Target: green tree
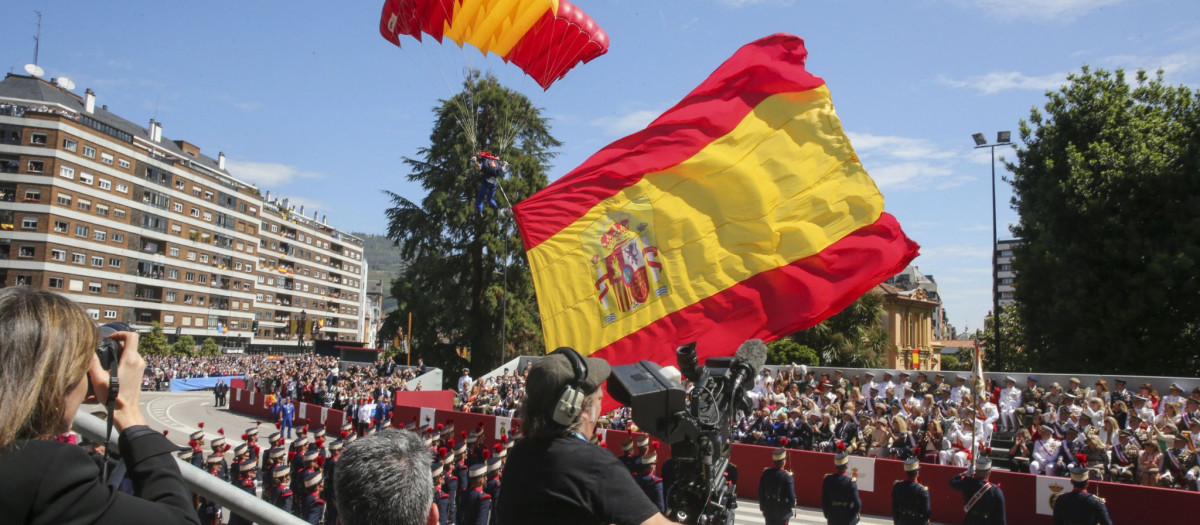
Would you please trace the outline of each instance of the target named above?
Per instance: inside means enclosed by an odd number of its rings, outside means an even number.
[[[1121,70],[1112,73],[1085,67],[1056,92],[1047,93],[1047,103],[1020,123],[1021,148],[1016,151],[1016,162],[1006,162],[1014,190],[1013,205],[1021,217],[1013,233],[1025,242],[1015,251],[1016,297],[1028,352],[1042,367],[1093,373],[1112,372],[1154,375],[1200,375],[1200,280],[1195,276],[1200,257],[1200,143],[1200,99],[1188,87],[1164,85],[1160,71],[1154,78],[1139,70],[1132,85]]]
[[[960,370],[960,360],[958,356],[954,354],[941,355],[941,369],[949,371],[952,370]]]
[[[844,310],[813,327],[793,335],[792,339],[817,351],[821,361],[828,366],[875,368],[880,366],[887,352],[887,334],[882,324],[882,318],[884,313],[882,293],[872,290],[862,296]]]
[[[1003,368],[998,368],[996,364],[996,357],[993,352],[994,344],[994,334],[991,316],[985,319],[985,327],[976,333],[977,340],[985,351],[984,358],[984,365],[985,371],[1019,371],[1030,372],[1040,370],[1046,370],[1045,363],[1038,362],[1039,354],[1028,350],[1028,346],[1026,342],[1024,324],[1019,314],[1017,303],[1001,306],[1001,347]]]
[[[195,354],[195,341],[193,337],[185,334],[179,337],[172,346],[172,355],[190,356]]]
[[[151,331],[139,338],[138,352],[143,355],[148,355],[163,356],[170,354],[171,348],[164,333],[161,324],[153,321]]]
[[[784,338],[772,342],[767,345],[768,353],[767,364],[776,365],[804,364],[810,366],[816,366],[820,364],[820,360],[818,354],[813,349],[798,343],[788,338]]]
[[[214,356],[222,354],[219,346],[213,337],[208,337],[203,340],[198,354],[203,355]]]
[[[409,180],[420,184],[427,194],[419,204],[387,191],[393,206],[386,211],[388,222],[387,236],[400,248],[401,256],[408,264],[392,284],[391,293],[397,300],[398,309],[390,314],[381,337],[390,337],[413,314],[413,353],[427,362],[451,371],[461,362],[453,350],[459,347],[470,347],[474,366],[485,371],[516,355],[542,353],[542,338],[530,271],[508,207],[547,185],[548,163],[560,143],[550,135],[548,123],[525,96],[501,86],[493,76],[473,73],[464,81],[463,90],[435,108],[429,146],[419,150],[419,158],[405,158]],[[473,159],[478,151],[490,151],[509,163],[509,174],[500,181],[501,189],[495,197],[504,210],[485,209],[481,215],[472,206],[481,180]]]

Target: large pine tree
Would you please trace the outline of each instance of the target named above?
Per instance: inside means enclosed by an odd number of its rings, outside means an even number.
[[[486,372],[518,354],[541,353],[543,341],[530,272],[509,207],[547,185],[547,165],[560,143],[550,135],[548,123],[528,98],[499,84],[493,76],[473,73],[465,80],[462,91],[434,108],[435,119],[429,146],[419,150],[418,158],[405,158],[409,181],[418,182],[427,193],[419,205],[389,191],[393,206],[386,211],[388,222],[387,236],[401,248],[403,258],[411,263],[392,284],[391,292],[399,306],[385,322],[380,337],[385,340],[406,326],[408,313],[413,313],[413,356],[450,371],[463,362],[454,354],[457,348],[470,348],[474,374]],[[509,163],[509,174],[501,180],[496,196],[500,211],[485,206],[482,215],[473,208],[481,177],[472,160],[479,151],[491,152]]]

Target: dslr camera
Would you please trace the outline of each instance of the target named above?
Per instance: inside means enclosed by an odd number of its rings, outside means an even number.
[[[131,327],[124,323],[118,322],[113,322],[101,326],[100,331],[101,337],[96,349],[96,352],[102,367],[106,370],[112,370],[115,364],[119,363],[123,348],[119,342],[108,337],[116,332],[121,332],[134,331]]]

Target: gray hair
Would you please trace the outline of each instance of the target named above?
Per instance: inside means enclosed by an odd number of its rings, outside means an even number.
[[[410,431],[387,429],[370,436],[356,440],[347,447],[339,459],[335,474],[336,501],[341,523],[345,525],[423,525],[427,522],[433,501],[433,485],[430,469],[433,456],[420,437]]]

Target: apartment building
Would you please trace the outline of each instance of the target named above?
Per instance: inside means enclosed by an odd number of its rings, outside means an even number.
[[[187,333],[198,339],[213,337],[226,349],[288,351],[311,339],[362,340],[366,266],[360,239],[300,213],[283,201],[273,200],[226,169],[224,152],[210,157],[188,141],[164,139],[162,123],[152,120],[144,128],[110,112],[89,88],[82,97],[58,84],[30,76],[10,74],[0,84],[0,286],[30,286],[62,293],[82,304],[97,322],[125,321],[142,330],[160,322],[170,338]]]

